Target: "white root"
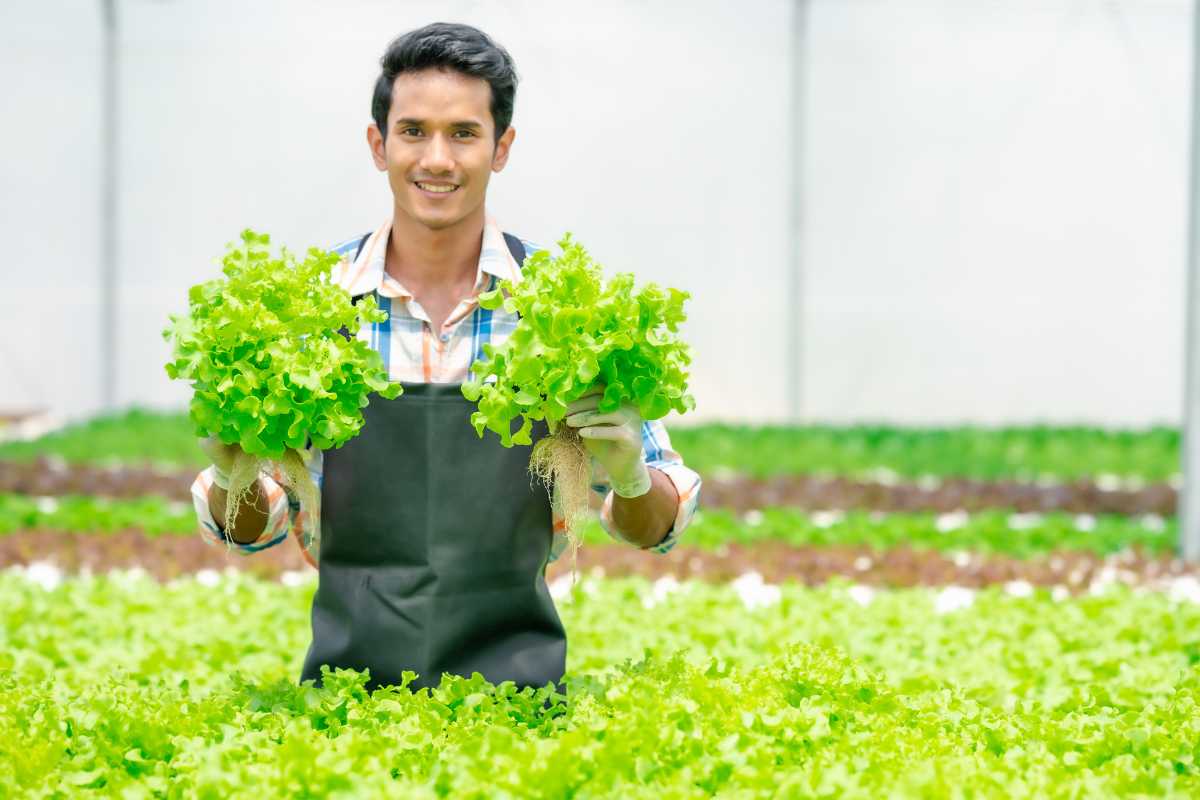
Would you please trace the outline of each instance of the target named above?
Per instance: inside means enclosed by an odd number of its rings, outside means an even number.
[[[557,431],[535,443],[531,455],[529,469],[532,475],[543,483],[554,495],[563,516],[570,549],[572,580],[576,576],[577,552],[579,544],[579,529],[589,514],[589,486],[591,478],[590,457],[576,429],[562,424]]]

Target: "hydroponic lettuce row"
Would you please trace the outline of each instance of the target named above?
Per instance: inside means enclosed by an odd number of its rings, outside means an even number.
[[[946,524],[954,515],[907,513],[876,515],[863,512],[829,514],[826,520],[795,509],[768,508],[742,518],[721,509],[708,509],[697,515],[688,528],[685,545],[713,551],[728,545],[786,544],[794,546],[866,546],[880,552],[899,547],[1010,556],[1025,559],[1046,556],[1060,550],[1108,555],[1133,547],[1152,555],[1173,553],[1180,536],[1176,519],[1053,514],[1031,515],[1033,519],[1000,511],[976,512]],[[197,536],[196,519],[191,504],[151,496],[116,501],[84,496],[36,497],[0,493],[0,536],[22,531],[65,531],[80,534],[103,534],[134,530],[151,535]],[[593,548],[607,546],[613,542],[594,520],[580,531],[582,541]]]
[[[842,584],[814,590],[784,585],[774,603],[753,602],[735,587],[589,579],[560,609],[572,643],[568,655],[569,701],[472,677],[450,677],[436,690],[364,692],[363,676],[345,670],[327,678],[324,690],[295,684],[310,634],[309,607],[316,582],[295,588],[234,576],[156,583],[129,572],[44,586],[24,577],[0,573],[0,797],[112,797],[573,798],[1196,797],[1200,794],[1200,606],[1155,593],[1116,591],[1057,602],[1045,591],[1019,598],[991,589],[950,610],[938,606],[948,590],[876,592],[865,606]]]
[[[348,293],[329,279],[339,256],[312,247],[302,261],[283,248],[275,258],[268,252],[269,236],[245,229],[239,246],[231,245],[221,265],[225,277],[191,287],[187,316],[173,317],[162,335],[174,343],[174,356],[165,366],[169,378],[189,380],[196,391],[188,409],[197,436],[214,435],[251,455],[280,460],[288,449],[301,450],[310,436],[314,445],[323,449],[339,447],[358,433],[364,421],[361,412],[371,391],[390,399],[401,393],[399,383],[389,383],[380,355],[353,336],[349,342],[337,333],[342,326],[356,332],[364,322],[382,321],[384,315],[370,295],[354,306]]]
[[[708,476],[732,473],[760,476],[792,474],[821,474],[873,479],[883,469],[900,481],[928,476],[967,477],[979,480],[1079,480],[1102,474],[1146,482],[1166,481],[1180,472],[1180,431],[1170,427],[1127,429],[1073,426],[967,427],[918,428],[891,426],[757,426],[710,423],[702,426],[671,426],[670,434],[674,449],[684,454],[689,466]],[[186,414],[134,409],[76,423],[35,440],[0,443],[0,460],[29,461],[43,455],[54,455],[74,463],[132,463],[147,461],[201,467],[204,462]]]
[[[542,249],[525,259],[520,282],[504,280],[493,290],[478,296],[481,307],[519,313],[521,319],[512,335],[500,346],[484,345],[484,357],[473,366],[473,379],[463,385],[463,395],[479,405],[471,420],[481,437],[486,429],[498,434],[503,445],[531,444],[532,421],[547,420],[553,433],[566,413],[567,406],[598,384],[605,386],[599,412],[611,412],[627,401],[636,404],[644,420],[660,419],[673,410],[681,413],[695,407],[694,398],[687,393],[689,351],[677,335],[688,293],[650,283],[635,292],[633,275],[623,272],[606,281],[586,250],[567,233],[558,243],[562,253],[557,257]],[[513,434],[512,427],[518,419],[521,427]]]

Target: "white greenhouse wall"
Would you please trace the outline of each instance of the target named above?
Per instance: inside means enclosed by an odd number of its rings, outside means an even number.
[[[118,403],[180,408],[188,390],[165,379],[162,328],[184,305],[187,286],[216,275],[215,259],[243,226],[264,230],[294,249],[341,240],[380,223],[389,213],[390,197],[364,146],[370,91],[381,50],[394,34],[436,19],[476,23],[511,50],[522,78],[514,121],[517,137],[509,167],[493,179],[490,207],[509,229],[548,245],[569,229],[607,266],[689,290],[697,419],[782,420],[786,414],[786,314],[800,314],[802,415],[809,420],[931,422],[1087,421],[1129,425],[1179,421],[1181,408],[1190,14],[1186,0],[810,0],[803,115],[790,120],[791,2],[784,0],[661,2],[298,2],[294,0],[121,0]],[[0,5],[0,102],[6,110],[0,141],[0,233],[10,256],[0,272],[0,409],[42,405],[72,416],[99,410],[100,2],[10,0]],[[789,150],[793,123],[802,126],[804,218],[801,304],[789,303]]]

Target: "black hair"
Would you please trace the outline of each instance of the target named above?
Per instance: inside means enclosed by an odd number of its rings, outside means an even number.
[[[372,116],[382,136],[387,139],[387,117],[391,107],[395,77],[405,72],[435,68],[452,70],[487,81],[492,89],[490,109],[494,123],[496,141],[507,130],[511,122],[518,79],[512,58],[506,50],[477,28],[463,24],[437,22],[400,35],[389,44],[380,60],[381,72],[375,83],[372,101]]]

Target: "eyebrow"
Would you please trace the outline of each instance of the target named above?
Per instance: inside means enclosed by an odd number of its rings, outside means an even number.
[[[462,120],[449,123],[452,128],[467,128],[481,130],[483,126],[479,122],[472,120]],[[421,127],[425,127],[426,121],[414,118],[401,118],[396,121],[396,125],[411,125]]]

